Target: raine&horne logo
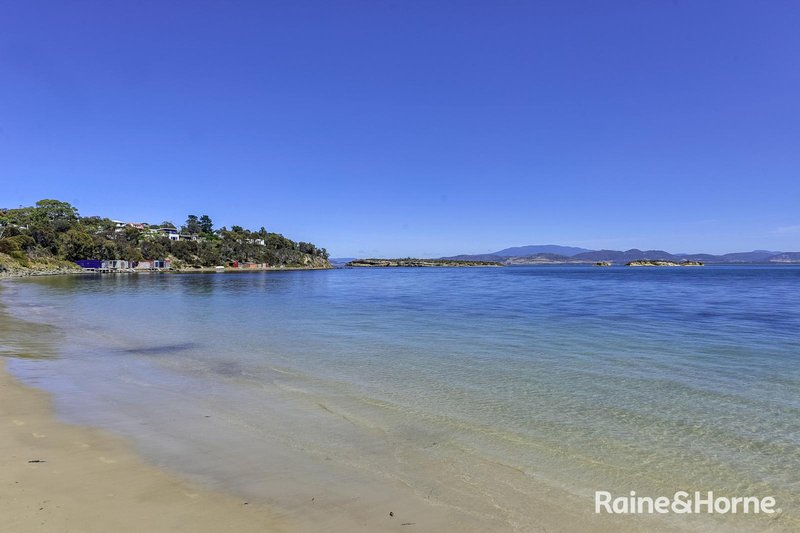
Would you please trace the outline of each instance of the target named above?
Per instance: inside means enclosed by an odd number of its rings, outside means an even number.
[[[595,514],[603,514],[685,514],[771,514],[780,513],[781,509],[775,509],[776,501],[774,497],[768,496],[761,498],[754,496],[737,496],[731,497],[715,496],[713,491],[701,492],[676,491],[672,496],[651,497],[647,496],[638,496],[635,491],[630,491],[629,495],[619,496],[614,497],[610,491],[595,491]]]

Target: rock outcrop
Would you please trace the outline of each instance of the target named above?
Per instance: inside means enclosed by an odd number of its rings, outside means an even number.
[[[626,266],[631,266],[635,267],[644,266],[665,266],[669,267],[692,266],[702,266],[705,264],[700,261],[685,261],[679,262],[664,260],[637,260],[626,263]]]
[[[10,278],[36,276],[80,273],[83,270],[75,264],[70,262],[52,259],[48,260],[36,261],[25,258],[22,262],[18,259],[0,252],[0,278]]]

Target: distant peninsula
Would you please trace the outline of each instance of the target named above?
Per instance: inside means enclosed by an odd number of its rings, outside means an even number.
[[[263,270],[277,268],[331,268],[326,250],[308,242],[297,242],[262,227],[255,232],[238,226],[215,228],[209,215],[188,215],[184,224],[178,227],[170,221],[155,223],[116,220],[99,216],[80,216],[77,209],[69,203],[52,199],[43,199],[33,206],[0,210],[0,277],[63,273],[86,270],[97,271],[175,270],[182,271],[223,270]]]
[[[381,259],[372,258],[368,259],[356,259],[345,264],[349,267],[502,267],[503,263],[492,261],[480,261],[460,260],[438,259],[418,259],[414,258],[394,259]]]

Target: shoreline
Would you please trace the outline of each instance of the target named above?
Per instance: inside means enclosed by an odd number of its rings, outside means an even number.
[[[218,269],[214,267],[185,268],[173,269],[163,273],[230,273],[253,272],[276,271],[321,270],[331,270],[335,267],[317,266],[278,266],[276,267],[248,268],[242,268],[226,267],[223,269]],[[135,271],[134,273],[147,273],[153,271]]]
[[[110,272],[105,272],[102,274],[178,274],[195,273],[199,274],[218,273],[233,273],[278,271],[300,271],[331,270],[335,267],[286,266],[283,267],[247,268],[249,269],[227,267],[223,270],[217,269],[213,267],[193,268],[176,269],[156,271],[149,270]],[[78,268],[77,270],[67,269],[55,269],[39,270],[31,269],[0,272],[0,280],[20,279],[34,277],[77,275],[92,275],[101,273]]]
[[[149,270],[110,272],[95,272],[78,268],[77,270],[63,268],[39,270],[35,269],[29,269],[9,271],[0,271],[0,281],[36,277],[105,274],[196,274],[229,273],[264,272],[299,271],[316,271],[323,270],[385,268],[415,268],[410,266],[396,265],[389,266],[385,265],[360,265],[356,266],[331,266],[327,267],[313,266],[288,266],[257,268],[238,268],[226,267],[223,271],[214,267],[186,268],[166,270]],[[582,263],[542,263],[535,263],[499,265],[432,265],[428,268],[451,268],[455,267],[468,268],[530,267],[537,267],[568,266],[577,267],[600,266],[592,262]],[[702,266],[713,267],[786,267],[799,266],[800,263],[711,263]],[[648,265],[632,265],[612,264],[606,266],[627,267],[650,266]],[[674,265],[678,266],[698,266],[696,265]]]
[[[0,439],[2,483],[0,487],[0,512],[8,529],[20,532],[33,531],[129,532],[158,531],[215,532],[225,530],[261,532],[288,530],[266,505],[225,495],[194,485],[143,461],[124,440],[102,430],[69,424],[56,419],[50,395],[44,391],[26,386],[15,379],[6,368],[6,361],[0,358],[0,418],[4,426]]]

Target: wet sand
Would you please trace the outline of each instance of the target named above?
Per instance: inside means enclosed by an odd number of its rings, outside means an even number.
[[[0,476],[0,514],[4,530],[19,532],[97,532],[184,531],[188,532],[251,531],[286,531],[287,527],[263,505],[218,494],[186,483],[158,469],[143,463],[123,441],[102,431],[61,423],[54,418],[48,394],[22,385],[9,376],[0,360]]]
[[[62,422],[56,419],[50,397],[46,392],[20,384],[7,371],[0,357],[0,515],[5,531],[24,532],[173,532],[307,532],[323,530],[333,532],[372,531],[405,531],[486,530],[464,517],[453,516],[449,510],[400,497],[401,491],[374,486],[357,497],[332,489],[304,498],[304,503],[288,509],[273,505],[268,500],[238,497],[205,488],[145,462],[125,440],[101,430]],[[295,492],[297,487],[284,486],[287,492]],[[278,479],[276,491],[287,481]]]

